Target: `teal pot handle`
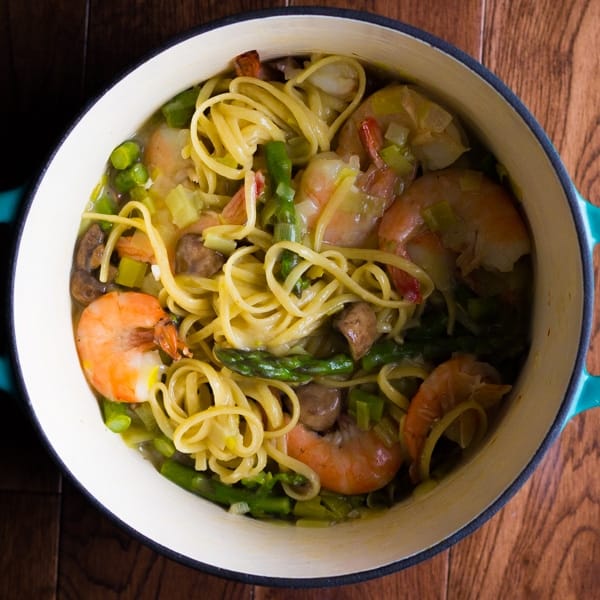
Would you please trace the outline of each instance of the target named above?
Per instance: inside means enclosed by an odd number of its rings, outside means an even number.
[[[24,187],[17,188],[5,191],[0,191],[0,224],[9,224],[14,222],[18,211],[19,204],[23,196],[25,191]],[[0,354],[0,390],[8,393],[13,394],[15,389],[13,373],[8,355]]]
[[[600,407],[600,376],[591,375],[585,366],[581,375],[578,388],[575,393],[575,401],[572,405],[566,420],[567,423],[571,418],[584,411],[596,407]],[[594,256],[593,255],[594,246],[600,243],[600,208],[592,204],[577,193],[581,213],[583,217],[590,257]]]

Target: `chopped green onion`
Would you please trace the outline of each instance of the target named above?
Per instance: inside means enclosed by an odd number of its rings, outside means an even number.
[[[125,256],[120,259],[118,271],[115,282],[120,285],[131,288],[138,288],[142,285],[147,269],[147,264],[143,262]]]
[[[140,153],[140,147],[136,141],[126,141],[115,148],[110,155],[110,161],[114,168],[118,170],[123,170],[129,167],[138,160]]]
[[[178,94],[161,107],[161,111],[169,127],[178,128],[183,128],[188,126],[195,109],[195,106],[200,88],[194,87]]]
[[[109,429],[115,433],[121,433],[127,430],[131,424],[131,416],[127,414],[127,405],[120,402],[115,402],[103,397],[102,402],[102,410],[105,424]]]

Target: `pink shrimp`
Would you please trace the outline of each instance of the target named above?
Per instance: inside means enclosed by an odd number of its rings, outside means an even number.
[[[306,464],[317,473],[324,488],[334,492],[349,495],[367,493],[381,488],[391,481],[399,470],[403,460],[401,445],[397,443],[390,447],[386,446],[373,430],[366,431],[360,430],[351,417],[343,416],[338,421],[338,430],[332,433],[321,435],[308,429],[299,422],[287,435],[287,451],[290,456]]]
[[[340,130],[336,152],[346,159],[353,154],[359,157],[362,169],[366,169],[372,157],[364,143],[362,125],[366,120],[373,119],[382,134],[389,142],[409,148],[413,157],[412,166],[408,163],[401,177],[404,184],[408,185],[415,177],[417,162],[426,170],[442,169],[450,165],[467,149],[462,143],[461,133],[454,117],[439,105],[411,86],[403,85],[389,85],[375,92],[364,100]]]
[[[147,400],[150,387],[157,378],[162,364],[158,349],[162,349],[174,359],[181,358],[180,350],[185,356],[190,354],[178,339],[176,328],[155,297],[139,292],[119,292],[115,291],[101,296],[86,307],[82,313],[76,331],[76,344],[82,366],[87,379],[100,395],[114,401],[135,403]]]
[[[396,197],[398,186],[398,176],[391,168],[387,166],[379,154],[382,141],[382,136],[375,119],[366,119],[360,126],[360,137],[371,160],[365,172],[360,171],[357,157],[351,157],[347,160],[332,152],[321,154],[311,160],[302,175],[296,197],[296,208],[309,232],[314,230],[322,213],[331,200],[337,203],[336,209],[325,227],[322,240],[326,243],[350,247],[363,247],[375,244],[374,234],[380,219]]]
[[[421,384],[416,394],[411,401],[404,421],[403,430],[404,443],[412,461],[411,475],[415,481],[420,478],[416,467],[419,463],[426,439],[433,424],[460,403],[471,399],[481,401],[484,408],[494,404],[510,391],[511,385],[501,385],[499,373],[488,363],[478,361],[473,355],[455,355],[454,357],[438,365]]]
[[[187,181],[194,168],[192,159],[183,157],[183,150],[189,143],[189,131],[185,129],[177,129],[162,125],[154,130],[145,147],[144,160],[154,181],[153,187],[168,190],[176,185]]]
[[[495,183],[479,172],[456,168],[451,168],[426,174],[416,180],[392,205],[382,218],[378,231],[380,248],[408,258],[424,268],[436,282],[431,270],[438,272],[438,278],[451,277],[447,272],[449,262],[453,261],[464,279],[478,267],[491,271],[510,272],[519,258],[529,253],[531,248],[528,232],[511,196],[503,187]],[[398,274],[391,270],[391,274],[399,292],[411,301],[420,302],[419,284],[406,274]],[[446,222],[432,232],[424,215],[429,210],[435,211],[438,206],[444,211]],[[436,245],[434,237],[440,241]]]

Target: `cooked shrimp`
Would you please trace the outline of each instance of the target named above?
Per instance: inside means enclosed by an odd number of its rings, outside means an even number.
[[[323,488],[338,493],[349,495],[367,493],[381,488],[393,479],[401,465],[403,458],[400,443],[388,448],[373,430],[366,431],[360,430],[351,417],[343,416],[338,421],[339,428],[333,433],[321,435],[308,429],[299,423],[287,435],[287,451],[289,455],[309,466],[318,474]]]
[[[455,257],[455,263],[464,279],[475,269],[481,268],[491,271],[510,272],[519,258],[529,253],[531,248],[528,232],[511,196],[505,189],[478,172],[465,169],[451,168],[426,174],[416,180],[392,205],[382,218],[378,231],[380,247],[399,255],[411,258],[426,270],[424,262],[429,264],[429,269],[437,269],[440,279],[448,261],[448,251]],[[403,282],[394,278],[400,292],[413,301],[419,302],[418,285],[405,277]],[[425,219],[426,211],[443,213],[441,222],[433,232],[440,242],[437,246],[432,241],[430,225],[435,225],[436,217]]]
[[[411,401],[403,425],[404,443],[412,461],[411,474],[414,479],[418,479],[417,469],[426,439],[433,424],[460,403],[470,400],[479,401],[484,409],[496,403],[511,389],[511,385],[501,385],[499,373],[488,363],[478,361],[473,355],[457,355],[437,366],[422,383]]]
[[[302,174],[295,200],[297,211],[308,233],[312,233],[320,241],[330,244],[349,247],[366,247],[376,245],[376,229],[380,219],[395,197],[394,184],[396,178],[373,177],[369,180],[364,179],[355,159],[344,160],[332,151],[318,155],[311,160]]]
[[[369,160],[368,153],[361,139],[361,124],[367,119],[374,119],[388,141],[402,147],[407,146],[425,170],[441,169],[451,165],[467,148],[463,145],[460,131],[453,116],[440,106],[412,87],[405,85],[391,85],[377,91],[368,97],[351,116],[340,131],[337,152],[345,158],[351,155],[358,155],[364,170]],[[407,185],[415,176],[415,169],[408,168],[402,178]]]
[[[145,146],[144,159],[153,180],[153,191],[165,195],[178,184],[189,181],[194,172],[194,166],[192,160],[183,156],[184,149],[189,143],[189,130],[172,128],[165,124],[156,128]]]
[[[76,332],[76,344],[82,366],[88,380],[98,393],[110,400],[124,402],[141,402],[147,400],[150,387],[157,380],[162,362],[158,351],[159,347],[176,360],[180,355],[179,349],[185,354],[189,353],[178,340],[176,328],[155,297],[139,292],[112,292],[98,298],[86,307],[82,313]]]

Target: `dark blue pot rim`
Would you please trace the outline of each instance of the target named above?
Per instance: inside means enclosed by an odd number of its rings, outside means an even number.
[[[568,201],[577,231],[582,261],[584,296],[580,342],[566,394],[552,426],[533,457],[510,486],[491,505],[456,532],[434,546],[407,558],[366,571],[330,577],[302,578],[271,577],[231,571],[192,559],[160,544],[134,529],[94,498],[69,470],[47,439],[28,399],[16,352],[15,331],[12,314],[8,315],[10,325],[12,370],[16,375],[16,385],[21,397],[25,398],[29,415],[55,461],[80,491],[100,510],[131,535],[158,552],[183,564],[210,574],[248,584],[276,587],[303,588],[326,587],[357,583],[391,574],[422,562],[449,548],[478,529],[507,503],[531,475],[570,417],[577,412],[573,407],[585,373],[585,360],[591,332],[594,290],[592,256],[590,250],[588,225],[582,216],[579,205],[582,200],[568,174],[557,151],[545,132],[519,98],[494,74],[468,54],[440,38],[423,30],[394,19],[358,10],[295,6],[288,8],[278,8],[250,11],[217,20],[191,29],[166,41],[114,78],[111,84],[88,103],[73,122],[47,159],[35,182],[22,189],[22,200],[12,216],[18,226],[14,250],[18,249],[25,221],[35,193],[50,163],[72,130],[96,102],[127,74],[163,51],[197,35],[240,22],[280,16],[325,16],[365,22],[400,32],[432,46],[462,63],[494,88],[519,115],[538,141],[552,164]],[[9,294],[9,308],[13,305],[13,285],[15,274],[16,254],[13,250]]]

